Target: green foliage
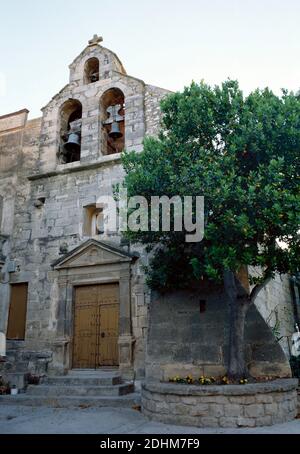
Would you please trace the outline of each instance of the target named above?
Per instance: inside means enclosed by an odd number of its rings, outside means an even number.
[[[275,272],[284,273],[299,269],[299,227],[300,205],[299,191],[300,143],[300,97],[284,90],[280,98],[267,89],[251,93],[248,97],[244,97],[236,81],[228,80],[219,87],[212,88],[204,83],[198,85],[194,83],[181,93],[170,94],[162,103],[163,119],[159,138],[146,138],[143,153],[124,153],[123,162],[126,173],[125,183],[129,196],[142,195],[150,201],[151,196],[172,196],[205,195],[205,237],[203,242],[198,244],[185,243],[185,232],[127,232],[128,240],[144,244],[152,254],[152,260],[148,269],[148,282],[151,287],[161,290],[188,286],[205,276],[215,281],[222,279],[224,269],[236,272],[244,265],[261,266],[271,277]]]

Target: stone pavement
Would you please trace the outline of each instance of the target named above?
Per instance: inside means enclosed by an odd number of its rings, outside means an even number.
[[[201,429],[162,424],[148,421],[140,412],[129,409],[97,408],[91,408],[79,409],[81,408],[68,409],[41,407],[36,408],[19,406],[11,406],[1,405],[0,410],[0,434],[105,434],[109,435],[114,434],[300,434],[300,420],[296,420],[292,422],[271,427],[251,429]]]

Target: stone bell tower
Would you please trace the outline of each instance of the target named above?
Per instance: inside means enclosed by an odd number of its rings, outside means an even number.
[[[77,166],[84,163],[98,162],[105,157],[120,154],[124,149],[140,151],[147,127],[147,110],[150,115],[151,106],[147,102],[147,92],[153,89],[138,79],[127,75],[125,69],[117,56],[111,51],[101,46],[103,39],[95,35],[89,42],[87,46],[70,65],[70,76],[69,83],[42,109],[43,115],[40,149],[40,172],[46,172],[58,170],[65,166]],[[155,92],[155,98],[148,101],[158,104],[160,99],[166,91]]]
[[[210,374],[223,367],[223,331],[225,312],[222,295],[204,288],[202,297],[207,303],[208,310],[203,313],[199,310],[199,298],[182,295],[153,304],[150,328],[149,323],[150,293],[145,283],[144,266],[148,255],[141,249],[125,247],[118,232],[105,232],[103,228],[103,208],[98,202],[101,196],[112,196],[114,186],[123,181],[124,175],[121,158],[124,150],[139,152],[143,149],[144,137],[158,135],[161,116],[160,100],[170,92],[147,84],[138,78],[128,75],[116,54],[102,45],[103,39],[95,35],[71,64],[69,81],[49,102],[42,110],[42,118],[27,121],[27,109],[0,117],[0,151],[1,157],[0,196],[0,331],[6,334],[9,369],[17,370],[19,374],[62,375],[75,368],[96,369],[108,366],[117,368],[122,378],[143,379],[146,369],[150,377],[159,379],[191,367],[189,362],[197,358],[197,367]],[[259,323],[266,342],[254,351],[254,366],[258,372],[269,366],[270,351],[281,373],[287,366],[286,359],[269,332]],[[276,290],[276,300],[287,300],[282,281]],[[187,305],[183,314],[181,309],[185,298]],[[266,298],[262,297],[261,304],[263,313]],[[146,367],[146,344],[149,353]]]
[[[8,349],[12,348],[11,341],[19,343],[16,358],[29,358],[26,372],[39,372],[41,357],[48,374],[63,374],[75,367],[96,368],[111,365],[118,367],[123,377],[143,377],[145,369],[145,350],[148,321],[148,291],[145,285],[142,261],[134,251],[123,247],[119,232],[105,232],[103,206],[98,204],[99,198],[113,195],[113,186],[123,181],[124,173],[121,161],[123,150],[142,151],[144,136],[158,133],[160,117],[159,101],[169,92],[146,84],[141,80],[128,75],[116,54],[102,45],[103,39],[95,35],[71,64],[69,82],[49,102],[42,110],[42,118],[27,122],[25,111],[8,116],[10,120],[24,118],[21,129],[5,130],[0,138],[0,146],[11,160],[10,144],[19,143],[17,166],[10,165],[11,191],[15,201],[11,209],[11,228],[0,233],[10,233],[0,243],[0,267],[5,274],[5,282],[0,289],[0,312],[3,316],[0,328],[9,336]],[[7,180],[0,178],[0,208],[7,214],[8,201]],[[22,298],[21,330],[13,314],[20,314],[17,307]],[[87,336],[83,340],[81,322],[87,324],[84,331]],[[0,121],[5,129],[6,117]]]

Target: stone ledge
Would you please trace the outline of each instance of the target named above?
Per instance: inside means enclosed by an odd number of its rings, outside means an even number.
[[[20,130],[24,128],[26,124],[29,111],[30,110],[24,109],[22,109],[22,110],[4,115],[0,116],[0,134],[8,133],[12,133]]]
[[[178,385],[163,383],[145,382],[142,387],[142,405],[143,413],[151,419],[161,422],[200,427],[251,427],[268,426],[293,420],[297,415],[297,394],[298,380],[290,379],[284,379],[271,382],[245,385],[209,386],[198,386]]]
[[[63,175],[90,170],[97,169],[104,166],[111,164],[120,163],[121,161],[121,153],[117,154],[102,157],[102,158],[96,161],[91,162],[81,163],[74,165],[58,166],[56,170],[38,174],[28,176],[28,181],[34,181],[48,178]]]
[[[298,385],[298,379],[280,379],[271,382],[250,384],[246,385],[217,385],[201,386],[173,384],[152,382],[143,383],[143,389],[154,393],[175,394],[185,396],[203,396],[201,395],[209,396],[213,395],[236,396],[252,395],[278,392],[284,392],[297,389]]]

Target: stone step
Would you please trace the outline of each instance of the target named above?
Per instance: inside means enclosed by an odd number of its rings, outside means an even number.
[[[79,376],[74,374],[74,375],[71,374],[66,376],[52,376],[46,377],[42,379],[42,385],[61,386],[74,386],[72,385],[79,386],[110,386],[122,384],[122,380],[120,376],[114,375],[116,376],[110,375],[83,375]]]
[[[92,396],[96,397],[101,396],[123,396],[134,392],[134,384],[125,384],[110,386],[85,386],[81,384],[73,385],[70,386],[66,385],[41,385],[37,386],[33,385],[28,386],[26,393],[28,395],[35,396],[54,397],[81,396],[79,397]]]
[[[19,341],[7,340],[6,343],[6,350],[9,351],[19,351],[24,349],[24,341]]]
[[[106,367],[108,368],[92,369],[72,369],[68,371],[68,375],[73,376],[73,375],[80,376],[84,375],[84,376],[88,375],[89,376],[105,376],[109,375],[111,376],[115,376],[119,375],[119,370],[117,367],[113,368],[110,368]]]
[[[22,351],[14,350],[7,350],[6,355],[6,359],[8,362],[23,361],[27,361],[28,363],[28,360],[23,358],[22,353],[23,353]]]
[[[139,406],[141,403],[140,394],[135,393],[124,396],[112,397],[97,397],[93,396],[87,397],[77,397],[71,396],[55,398],[36,396],[31,396],[27,394],[20,394],[17,396],[0,396],[0,405],[12,405],[16,406],[20,405],[34,407],[45,406],[59,408],[64,408],[79,407],[83,408],[98,407],[128,408]]]

